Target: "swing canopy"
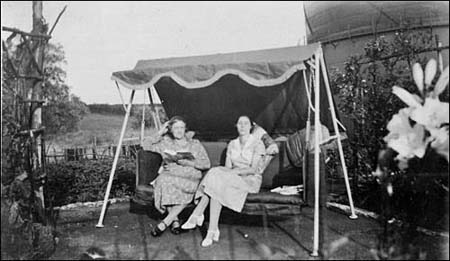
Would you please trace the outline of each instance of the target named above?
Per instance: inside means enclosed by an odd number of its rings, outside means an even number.
[[[233,53],[186,57],[146,60],[140,60],[132,70],[114,72],[111,78],[123,86],[133,90],[145,90],[149,88],[155,88],[168,117],[176,115],[182,116],[187,120],[188,128],[196,132],[196,137],[207,140],[229,139],[236,136],[235,124],[239,115],[247,115],[270,134],[275,136],[290,134],[298,130],[305,128],[307,119],[309,102],[314,101],[313,84],[311,80],[313,57],[320,48],[320,43],[310,45]],[[333,134],[333,128],[325,86],[320,76],[320,107],[320,120]],[[310,100],[308,94],[307,86],[309,86]]]

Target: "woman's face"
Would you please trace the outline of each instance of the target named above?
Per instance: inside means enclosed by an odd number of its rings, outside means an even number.
[[[250,133],[251,125],[250,119],[247,117],[243,116],[239,118],[237,124],[236,124],[238,132],[240,136],[249,134]]]
[[[172,125],[171,130],[171,131],[175,139],[181,139],[185,136],[186,124],[182,121],[177,121]]]

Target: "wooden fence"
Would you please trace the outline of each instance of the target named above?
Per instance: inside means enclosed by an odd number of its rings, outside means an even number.
[[[114,158],[117,148],[117,146],[113,145],[105,145],[103,146],[92,146],[78,147],[64,148],[61,150],[51,149],[45,157],[46,163],[56,163],[66,161],[95,160],[98,160],[110,158]],[[120,154],[120,158],[131,158],[135,159],[137,152],[140,148],[140,144],[133,144],[131,145],[123,145]]]

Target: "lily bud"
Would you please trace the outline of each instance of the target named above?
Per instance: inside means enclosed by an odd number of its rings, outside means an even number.
[[[429,86],[431,83],[436,73],[437,69],[437,64],[436,60],[432,59],[427,63],[425,70],[425,86]]]
[[[439,96],[445,89],[448,84],[449,80],[449,66],[447,66],[441,74],[435,86],[434,90],[434,94],[435,96]]]
[[[415,63],[412,68],[413,72],[413,78],[421,94],[422,93],[423,95],[423,88],[424,90],[423,81],[424,77],[422,68],[420,64],[419,63]]]

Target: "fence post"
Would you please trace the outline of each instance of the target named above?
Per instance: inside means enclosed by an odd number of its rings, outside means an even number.
[[[94,160],[97,160],[96,148],[95,145],[92,149],[93,157]]]
[[[53,149],[55,163],[59,163],[58,162],[56,154],[56,150],[54,146]]]

